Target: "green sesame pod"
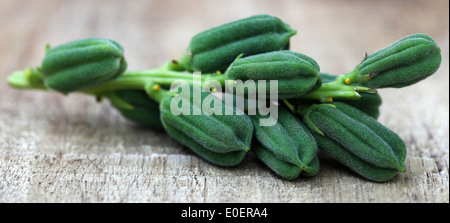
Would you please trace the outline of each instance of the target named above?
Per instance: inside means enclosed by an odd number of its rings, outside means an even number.
[[[284,99],[298,97],[316,89],[320,88],[322,82],[319,73],[317,63],[312,63],[313,60],[305,55],[302,58],[287,51],[274,51],[276,52],[271,52],[238,59],[233,62],[225,74],[227,79],[240,80],[244,82],[251,80],[255,81],[255,89],[248,89],[249,92],[258,92],[258,80],[266,80],[266,91],[269,97],[270,87],[270,80],[278,80],[278,99]]]
[[[234,151],[223,153],[218,153],[211,150],[197,141],[196,137],[192,137],[181,130],[180,129],[170,125],[165,125],[165,130],[169,135],[175,139],[180,143],[188,148],[199,156],[208,161],[214,164],[221,166],[235,166],[241,163],[245,156],[248,151],[242,150],[238,151]]]
[[[308,177],[312,177],[317,175],[319,171],[320,164],[319,160],[317,156],[315,156],[312,161],[308,164],[308,171],[302,171],[300,174],[303,176]]]
[[[315,60],[308,56],[294,51],[286,50],[281,50],[283,51],[279,51],[279,52],[288,54],[293,55],[301,59],[306,61],[318,71],[320,71],[320,68],[318,64]]]
[[[208,115],[201,109],[201,105],[194,102],[194,94],[192,90],[195,88],[191,86],[191,94],[178,94],[181,100],[185,100],[189,102],[189,114],[183,114],[175,115],[170,109],[171,100],[176,97],[166,97],[160,103],[161,120],[165,130],[170,136],[191,149],[200,156],[213,163],[223,166],[233,166],[239,164],[242,160],[246,152],[250,150],[250,145],[253,133],[253,127],[249,117],[240,111],[222,101],[218,100],[211,102],[210,107],[221,106],[222,110],[222,115],[214,114]],[[201,92],[201,101],[212,94],[207,92]],[[197,115],[193,112],[201,112]],[[234,115],[227,115],[231,112]]]
[[[382,102],[381,96],[377,93],[367,93],[361,92],[359,93],[361,97],[359,100],[350,100],[336,99],[333,101],[339,102],[343,102],[352,106],[363,112],[376,119],[379,117],[380,112],[379,107],[381,106]],[[324,73],[320,73],[320,74],[322,78],[322,83],[327,83],[332,82],[336,79],[337,75],[335,75]],[[355,83],[351,85],[359,85]]]
[[[47,87],[66,94],[75,91],[94,86],[116,78],[122,74],[127,69],[127,64],[124,58],[122,45],[112,40],[95,38],[91,38],[71,42],[63,45],[48,49],[42,62],[41,69],[44,76],[44,82]]]
[[[299,175],[308,177],[317,176],[319,169],[319,161],[317,156],[309,163],[309,167],[308,171],[303,171],[299,166],[280,160],[275,154],[259,143],[252,144],[252,151],[257,157],[260,160],[274,172],[278,175],[287,180],[293,180],[299,177]]]
[[[160,119],[160,115],[159,104],[155,101],[149,98],[145,91],[135,90],[121,90],[115,92],[115,95],[129,105],[131,106],[127,107],[113,104],[121,113],[124,117],[136,123],[144,125],[156,130],[164,130]]]
[[[189,46],[184,57],[180,61],[188,71],[200,71],[204,73],[209,73],[218,71],[225,72],[226,68],[241,54],[248,56],[273,51],[285,49],[288,47],[290,37],[296,34],[296,31],[292,29],[286,24],[278,18],[268,15],[258,15],[235,21],[210,29],[198,34],[192,38]]]
[[[335,81],[335,80],[338,75],[330,74],[326,73],[322,73],[321,71],[320,75],[322,79],[322,83],[329,83]]]
[[[400,165],[400,171],[405,171],[404,163],[406,156],[406,147],[405,142],[401,139],[399,135],[377,121],[373,118],[354,108],[344,103],[337,102],[333,104],[342,112],[348,116],[353,118],[355,120],[366,126],[379,135],[387,144],[391,146],[393,152]]]
[[[298,178],[302,170],[299,166],[279,159],[274,153],[259,143],[256,143],[252,145],[252,151],[261,162],[262,162],[274,172],[278,175],[282,177],[283,179],[292,180]]]
[[[278,115],[276,124],[272,126],[260,126],[259,121],[270,117],[267,115],[263,116],[259,114],[249,116],[253,124],[255,132],[255,137],[259,145],[258,145],[255,153],[258,158],[277,174],[286,179],[296,179],[303,170],[311,175],[317,173],[317,170],[309,165],[316,156],[318,149],[315,140],[306,127],[297,118],[284,108],[280,107],[278,109]]]
[[[320,150],[332,158],[343,164],[351,169],[363,177],[372,181],[378,182],[382,182],[387,181],[391,179],[396,176],[399,171],[395,169],[385,168],[379,167],[369,163],[360,158],[351,152],[346,148],[334,140],[326,136],[323,136],[313,131],[311,131],[316,140]]]
[[[379,107],[381,106],[382,102],[381,96],[377,93],[367,93],[361,92],[359,93],[361,97],[359,100],[342,100],[338,99],[334,100],[337,102],[341,102],[345,103],[354,107],[377,120],[379,118],[380,112]]]
[[[246,97],[241,95],[237,95],[229,92],[225,92],[220,95],[220,99],[231,106],[234,106],[235,108],[240,110],[246,113],[250,110],[251,111],[257,111],[259,101],[256,99],[250,99]]]
[[[371,117],[351,106],[341,102],[336,102],[331,104],[336,107],[321,105],[311,109],[309,115],[305,115],[304,120],[311,128],[319,131],[326,136],[334,140],[352,153],[366,162],[378,167],[394,169],[401,171],[405,171],[404,161],[406,153],[406,148],[405,144],[398,135],[381,124]]]
[[[426,78],[436,72],[440,65],[441,61],[441,50],[434,40],[430,37],[424,34],[415,34],[404,37],[388,47],[368,56],[364,61],[359,64],[357,68],[360,72],[360,76],[358,81],[361,85],[372,88],[388,88],[386,87],[400,88],[414,84]]]

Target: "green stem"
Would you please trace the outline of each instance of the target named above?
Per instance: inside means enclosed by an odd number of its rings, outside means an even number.
[[[174,71],[168,70],[163,67],[149,70],[127,71],[119,77],[119,78],[91,88],[86,91],[109,91],[113,90],[134,89],[145,89],[146,83],[150,81],[163,86],[168,87],[175,81],[182,81],[186,82],[191,85],[201,86],[210,82],[214,80],[219,82],[223,86],[225,82],[225,75],[211,74],[193,74],[185,72]],[[199,80],[197,83],[194,79],[194,75],[198,75]]]
[[[357,100],[361,97],[358,92],[376,93],[377,91],[373,89],[361,86],[353,85],[350,84],[357,83],[359,76],[359,71],[357,67],[356,69],[351,72],[341,75],[337,76],[333,82],[323,83],[321,87],[314,91],[300,97],[300,99],[317,100],[323,103],[331,102],[335,99]]]
[[[311,105],[304,104],[300,104],[296,106],[294,111],[293,112],[303,118],[307,112]]]
[[[146,70],[128,71],[123,74],[118,78],[96,86],[79,91],[81,93],[95,95],[99,96],[107,92],[119,90],[125,90],[129,89],[134,90],[145,90],[146,85],[151,82],[168,88],[174,81],[183,81],[188,83],[188,84],[200,86],[211,82],[212,81],[218,81],[223,86],[225,82],[225,75],[211,74],[202,74],[204,75],[196,74],[194,75],[190,73],[170,70],[167,68],[168,64],[166,64],[158,68]],[[8,81],[10,85],[17,88],[26,89],[51,90],[44,85],[44,76],[36,69],[28,68],[23,71],[16,71],[9,77]],[[198,81],[194,81],[194,76],[197,75]]]
[[[298,107],[296,113],[303,117],[303,121],[310,129],[323,136],[324,135],[322,131],[319,130],[319,129],[309,117],[312,111],[318,108],[323,107],[330,107],[334,108],[336,107],[332,104],[312,104],[314,105],[304,106],[300,106]]]
[[[103,96],[109,99],[112,105],[113,104],[115,107],[127,110],[133,110],[134,108],[134,106],[124,100],[118,96],[117,96],[115,92],[108,92],[103,95]]]
[[[323,103],[332,102],[336,99],[337,99],[357,100],[361,97],[359,93],[352,89],[350,90],[325,90],[319,89],[317,90],[312,92],[306,95],[299,97],[302,99],[313,100],[317,100]]]
[[[354,70],[348,73],[342,75],[342,79],[344,82],[342,83],[347,83],[345,82],[348,78],[349,83],[346,84],[357,83],[358,83],[358,80],[360,75],[358,65]]]
[[[296,107],[290,103],[287,99],[284,99],[283,101],[284,103],[289,109],[290,110],[293,112],[295,112]]]
[[[160,85],[156,84],[155,83],[150,81],[149,83],[148,81],[145,87],[145,90],[149,97],[159,103],[166,97],[174,96],[177,94],[174,92],[169,91],[162,89],[161,89]]]

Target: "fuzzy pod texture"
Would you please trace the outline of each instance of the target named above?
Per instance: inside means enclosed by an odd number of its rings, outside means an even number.
[[[180,61],[188,71],[199,71],[203,73],[210,73],[218,71],[224,72],[233,61],[240,55],[248,56],[267,52],[285,49],[289,49],[289,38],[297,33],[292,28],[278,18],[268,15],[256,15],[250,17],[231,22],[205,31],[198,34],[192,38],[184,56]]]
[[[258,103],[261,103],[256,99],[249,99],[249,98],[242,95],[239,95],[228,92],[224,92],[223,94],[222,92],[220,99],[229,105],[234,107],[247,114],[248,111],[257,111],[258,109]]]
[[[132,106],[132,108],[125,108],[122,106],[118,106],[113,104],[120,112],[124,117],[134,122],[151,128],[157,130],[164,130],[160,119],[160,115],[159,104],[155,101],[149,98],[149,97],[145,91],[135,90],[120,90],[113,93],[118,97],[126,103]]]
[[[293,51],[287,50],[281,50],[280,53],[283,53],[295,56],[301,59],[306,61],[318,71],[320,71],[320,67],[316,61],[310,57],[304,54]],[[321,74],[320,72],[319,75]]]
[[[310,177],[317,175],[319,168],[319,161],[316,155],[313,159],[309,164],[309,172],[303,171],[303,169],[297,165],[282,161],[275,154],[259,143],[254,143],[252,146],[252,151],[256,156],[260,160],[274,172],[278,175],[284,179],[289,180],[293,180],[299,177],[299,175]]]
[[[436,72],[440,65],[441,61],[441,50],[434,40],[430,37],[424,34],[414,34],[405,37],[384,49],[370,55],[362,62],[358,65],[357,69],[360,73],[359,84],[372,88],[388,88],[386,87],[400,88],[414,84],[426,78]]]
[[[383,182],[387,181],[391,179],[397,175],[399,171],[395,169],[387,168],[382,168],[367,162],[351,152],[348,149],[329,137],[321,135],[313,131],[311,131],[321,151],[322,151],[330,157],[334,159],[348,167],[355,172],[361,176],[369,180],[377,182]]]
[[[322,83],[329,83],[335,81],[335,80],[338,75],[330,74],[321,72],[320,75],[322,79]]]
[[[368,115],[351,106],[341,102],[336,102],[331,104],[336,107],[324,106],[320,106],[313,108],[309,115],[304,117],[304,122],[309,124],[309,128],[311,123],[321,131],[323,135],[332,139],[353,154],[366,162],[378,167],[392,169],[400,171],[405,171],[404,161],[406,156],[406,146],[403,140],[395,133]]]
[[[44,80],[45,84],[48,88],[53,89],[66,94],[75,91],[80,90],[100,84],[116,78],[122,74],[127,69],[127,64],[124,58],[123,49],[121,45],[113,40],[98,38],[91,38],[75,41],[48,49],[41,65],[41,69],[44,76]]]
[[[318,148],[314,138],[308,130],[306,126],[287,110],[279,106],[277,121],[275,125],[271,126],[260,126],[258,121],[262,118],[268,118],[268,115],[250,115],[254,128],[255,136],[257,144],[254,148],[256,156],[271,169],[283,178],[290,180],[297,178],[303,170],[310,176],[317,174],[318,170],[318,163],[312,166],[310,165],[312,161],[316,156]]]
[[[249,150],[253,134],[253,126],[248,116],[231,106],[220,100],[211,101],[210,107],[221,106],[222,111],[222,115],[213,114],[209,115],[205,114],[201,107],[201,104],[195,102],[193,91],[194,87],[190,86],[191,94],[179,94],[174,97],[166,97],[160,103],[161,120],[165,130],[170,136],[189,148],[197,154],[207,160],[215,164],[222,166],[234,166],[240,163]],[[176,97],[180,99],[178,106],[185,99],[189,104],[189,114],[185,114],[181,113],[176,116],[171,110],[171,101]],[[212,95],[207,92],[201,92],[201,101],[203,102],[207,97]],[[230,112],[234,115],[226,115]]]
[[[244,83],[249,80],[256,82],[253,88],[245,88],[249,92],[258,93],[258,80],[265,80],[266,84],[265,89],[267,93],[267,97],[270,97],[270,81],[275,79],[278,83],[278,99],[287,99],[301,96],[319,88],[322,83],[317,63],[310,57],[296,53],[297,54],[287,51],[276,51],[272,52],[260,54],[238,59],[233,62],[225,74],[227,79],[238,80],[242,81]]]
[[[382,99],[380,95],[377,93],[368,93],[360,92],[361,98],[358,100],[345,100],[337,99],[334,101],[338,102],[342,102],[352,106],[370,116],[375,119],[379,119],[378,118],[380,114],[380,109],[379,109],[382,103]]]
[[[379,117],[380,113],[379,107],[380,107],[382,103],[382,99],[380,95],[377,93],[368,93],[360,92],[361,98],[358,100],[352,100],[336,99],[333,101],[339,102],[343,102],[354,107],[363,112],[376,119]],[[322,83],[327,83],[332,82],[336,79],[337,75],[328,74],[324,73],[320,73],[320,74],[322,78]],[[355,83],[351,85],[359,85]]]

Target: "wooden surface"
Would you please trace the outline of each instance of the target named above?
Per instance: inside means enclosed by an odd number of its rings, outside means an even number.
[[[449,22],[449,4],[447,0],[403,1],[215,1],[94,1],[0,0],[0,7],[0,202],[449,202]],[[363,179],[341,165],[321,155],[321,169],[317,177],[286,181],[279,178],[249,154],[240,166],[232,168],[217,167],[199,158],[163,133],[139,127],[123,119],[107,102],[97,103],[93,98],[76,94],[65,96],[55,93],[16,90],[7,85],[6,78],[12,71],[39,64],[43,56],[45,43],[58,45],[72,40],[89,37],[103,37],[115,39],[124,46],[130,69],[154,68],[171,59],[179,57],[193,35],[208,28],[227,22],[259,13],[266,13],[279,17],[299,31],[291,40],[291,49],[304,53],[316,59],[324,72],[341,73],[350,71],[362,58],[364,52],[374,52],[409,34],[422,32],[432,36],[441,47],[443,58],[441,67],[436,74],[416,85],[401,89],[380,90],[383,100],[380,122],[397,132],[407,144],[406,172],[385,183],[374,183]]]

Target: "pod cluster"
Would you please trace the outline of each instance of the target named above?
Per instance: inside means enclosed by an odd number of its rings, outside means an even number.
[[[41,66],[30,71],[28,76],[42,85],[65,94],[76,91],[80,91],[109,99],[114,107],[127,119],[164,132],[205,160],[220,166],[237,166],[250,153],[275,174],[288,180],[318,175],[321,156],[328,156],[340,162],[362,177],[372,181],[383,182],[391,179],[401,172],[405,172],[406,145],[398,135],[378,121],[382,99],[375,89],[390,87],[398,88],[412,85],[436,72],[441,62],[440,49],[432,38],[424,34],[412,34],[381,50],[369,55],[349,74],[333,75],[321,72],[318,63],[309,56],[289,50],[291,37],[296,34],[295,30],[278,18],[268,15],[256,15],[209,29],[194,36],[180,59],[169,62],[167,66],[149,72],[127,73],[122,46],[113,40],[103,39],[84,39],[48,49]],[[205,80],[221,77],[228,81],[237,82],[255,81],[254,85],[246,86],[244,95],[239,95],[245,103],[243,108],[238,108],[236,104],[228,103],[215,93],[232,94],[233,100],[238,98],[232,84],[228,92],[218,92],[202,89],[191,82],[182,83],[177,90],[187,89],[187,93],[169,91],[165,87],[178,78],[193,76],[193,71],[199,71]],[[268,113],[250,112],[251,99],[248,95],[263,88],[268,92],[275,86],[269,84],[269,80],[276,80],[277,99],[268,94],[265,101],[256,101],[253,107],[274,106],[277,112],[275,118]],[[218,108],[214,113],[204,112],[204,106]],[[272,119],[272,125],[261,125],[261,119]],[[174,112],[174,108],[182,108],[182,112]],[[225,91],[224,82],[219,81]]]

